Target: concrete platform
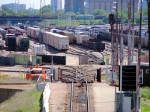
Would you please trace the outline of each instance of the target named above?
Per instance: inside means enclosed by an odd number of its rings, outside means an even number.
[[[49,85],[51,90],[51,94],[49,100],[50,112],[64,112],[65,110],[66,101],[65,103],[66,100],[65,99],[67,92],[67,84],[65,83],[60,83],[62,82],[58,83],[50,83]]]
[[[94,104],[95,112],[114,112],[114,108],[115,94],[115,87],[113,86],[109,86],[108,84],[104,83],[94,83],[92,84],[93,92],[93,100]]]

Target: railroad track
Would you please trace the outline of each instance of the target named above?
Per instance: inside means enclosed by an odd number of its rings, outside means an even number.
[[[63,71],[61,77],[62,82],[66,82],[69,83],[74,82],[78,82],[79,81],[84,83],[86,81],[90,83],[93,83],[94,79],[97,69],[91,69],[91,66],[89,70],[89,67],[79,67],[81,68],[76,67],[72,67],[70,68],[71,67],[67,68],[61,69]]]
[[[90,104],[89,95],[88,84],[86,80],[86,83],[73,83],[72,81],[71,85],[70,100],[70,112],[90,112]]]
[[[96,51],[88,49],[84,50],[86,49],[82,48],[80,47],[82,46],[72,45],[69,47],[69,51],[71,52],[66,52],[74,55],[79,55],[84,54],[88,55],[89,60],[93,60],[91,61],[93,62],[89,61],[89,63],[96,64],[100,64],[103,62],[98,61],[101,57],[102,59],[102,56],[98,57],[92,54],[92,52],[96,52]],[[104,55],[107,55],[109,53],[104,52],[100,54]],[[97,53],[99,53],[98,51]]]

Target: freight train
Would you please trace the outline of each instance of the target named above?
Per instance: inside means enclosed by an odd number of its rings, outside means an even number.
[[[54,33],[49,31],[50,32],[42,30],[42,31],[42,35],[40,31],[41,31],[39,28],[29,27],[27,27],[27,36],[31,37],[38,40],[42,40],[40,39],[42,38],[43,43],[55,48],[55,49],[63,51],[65,51],[69,49],[69,37],[67,36],[62,35]]]
[[[28,51],[29,45],[29,40],[27,36],[26,35],[26,31],[22,29],[19,29],[21,28],[14,26],[10,26],[12,27],[8,28],[6,32],[7,32],[7,33],[5,37],[5,44],[7,48],[7,50],[12,51],[16,51],[17,47],[22,51]]]
[[[144,48],[148,48],[149,44],[148,46],[148,33],[146,29],[142,29],[141,36],[141,47]],[[131,38],[133,35],[134,39],[134,47],[137,47],[138,46],[139,34],[139,29],[136,29],[132,30],[130,34],[131,34]],[[110,32],[102,32],[102,33],[104,36],[104,40],[107,41],[111,41],[111,37],[112,39],[111,34]],[[123,43],[126,45],[128,45],[128,37],[127,32],[124,31],[123,34]],[[118,36],[119,37],[119,41],[120,43],[121,34],[121,32]],[[113,36],[115,37],[116,36],[115,32]]]

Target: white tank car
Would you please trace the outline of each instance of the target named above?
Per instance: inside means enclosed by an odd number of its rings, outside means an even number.
[[[57,34],[50,32],[46,32],[46,36],[43,37],[43,42],[46,43],[51,46],[59,50],[68,50],[69,48],[69,40],[68,36],[64,36],[59,34]]]

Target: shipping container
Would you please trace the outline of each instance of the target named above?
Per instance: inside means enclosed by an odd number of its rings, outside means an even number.
[[[150,38],[145,38],[145,42],[144,43],[146,48],[148,48],[149,44],[148,39]]]
[[[141,37],[141,47],[145,47],[145,37]]]
[[[6,57],[0,56],[0,66],[15,66],[15,59],[10,57]]]
[[[37,64],[42,65],[42,57],[40,56],[32,56],[32,65],[36,65]]]
[[[31,55],[17,54],[10,54],[11,57],[15,58],[15,64],[21,65],[25,64],[30,61],[32,61],[32,59]]]
[[[43,44],[34,44],[33,48],[35,56],[36,55],[44,55],[45,53],[45,45]]]

